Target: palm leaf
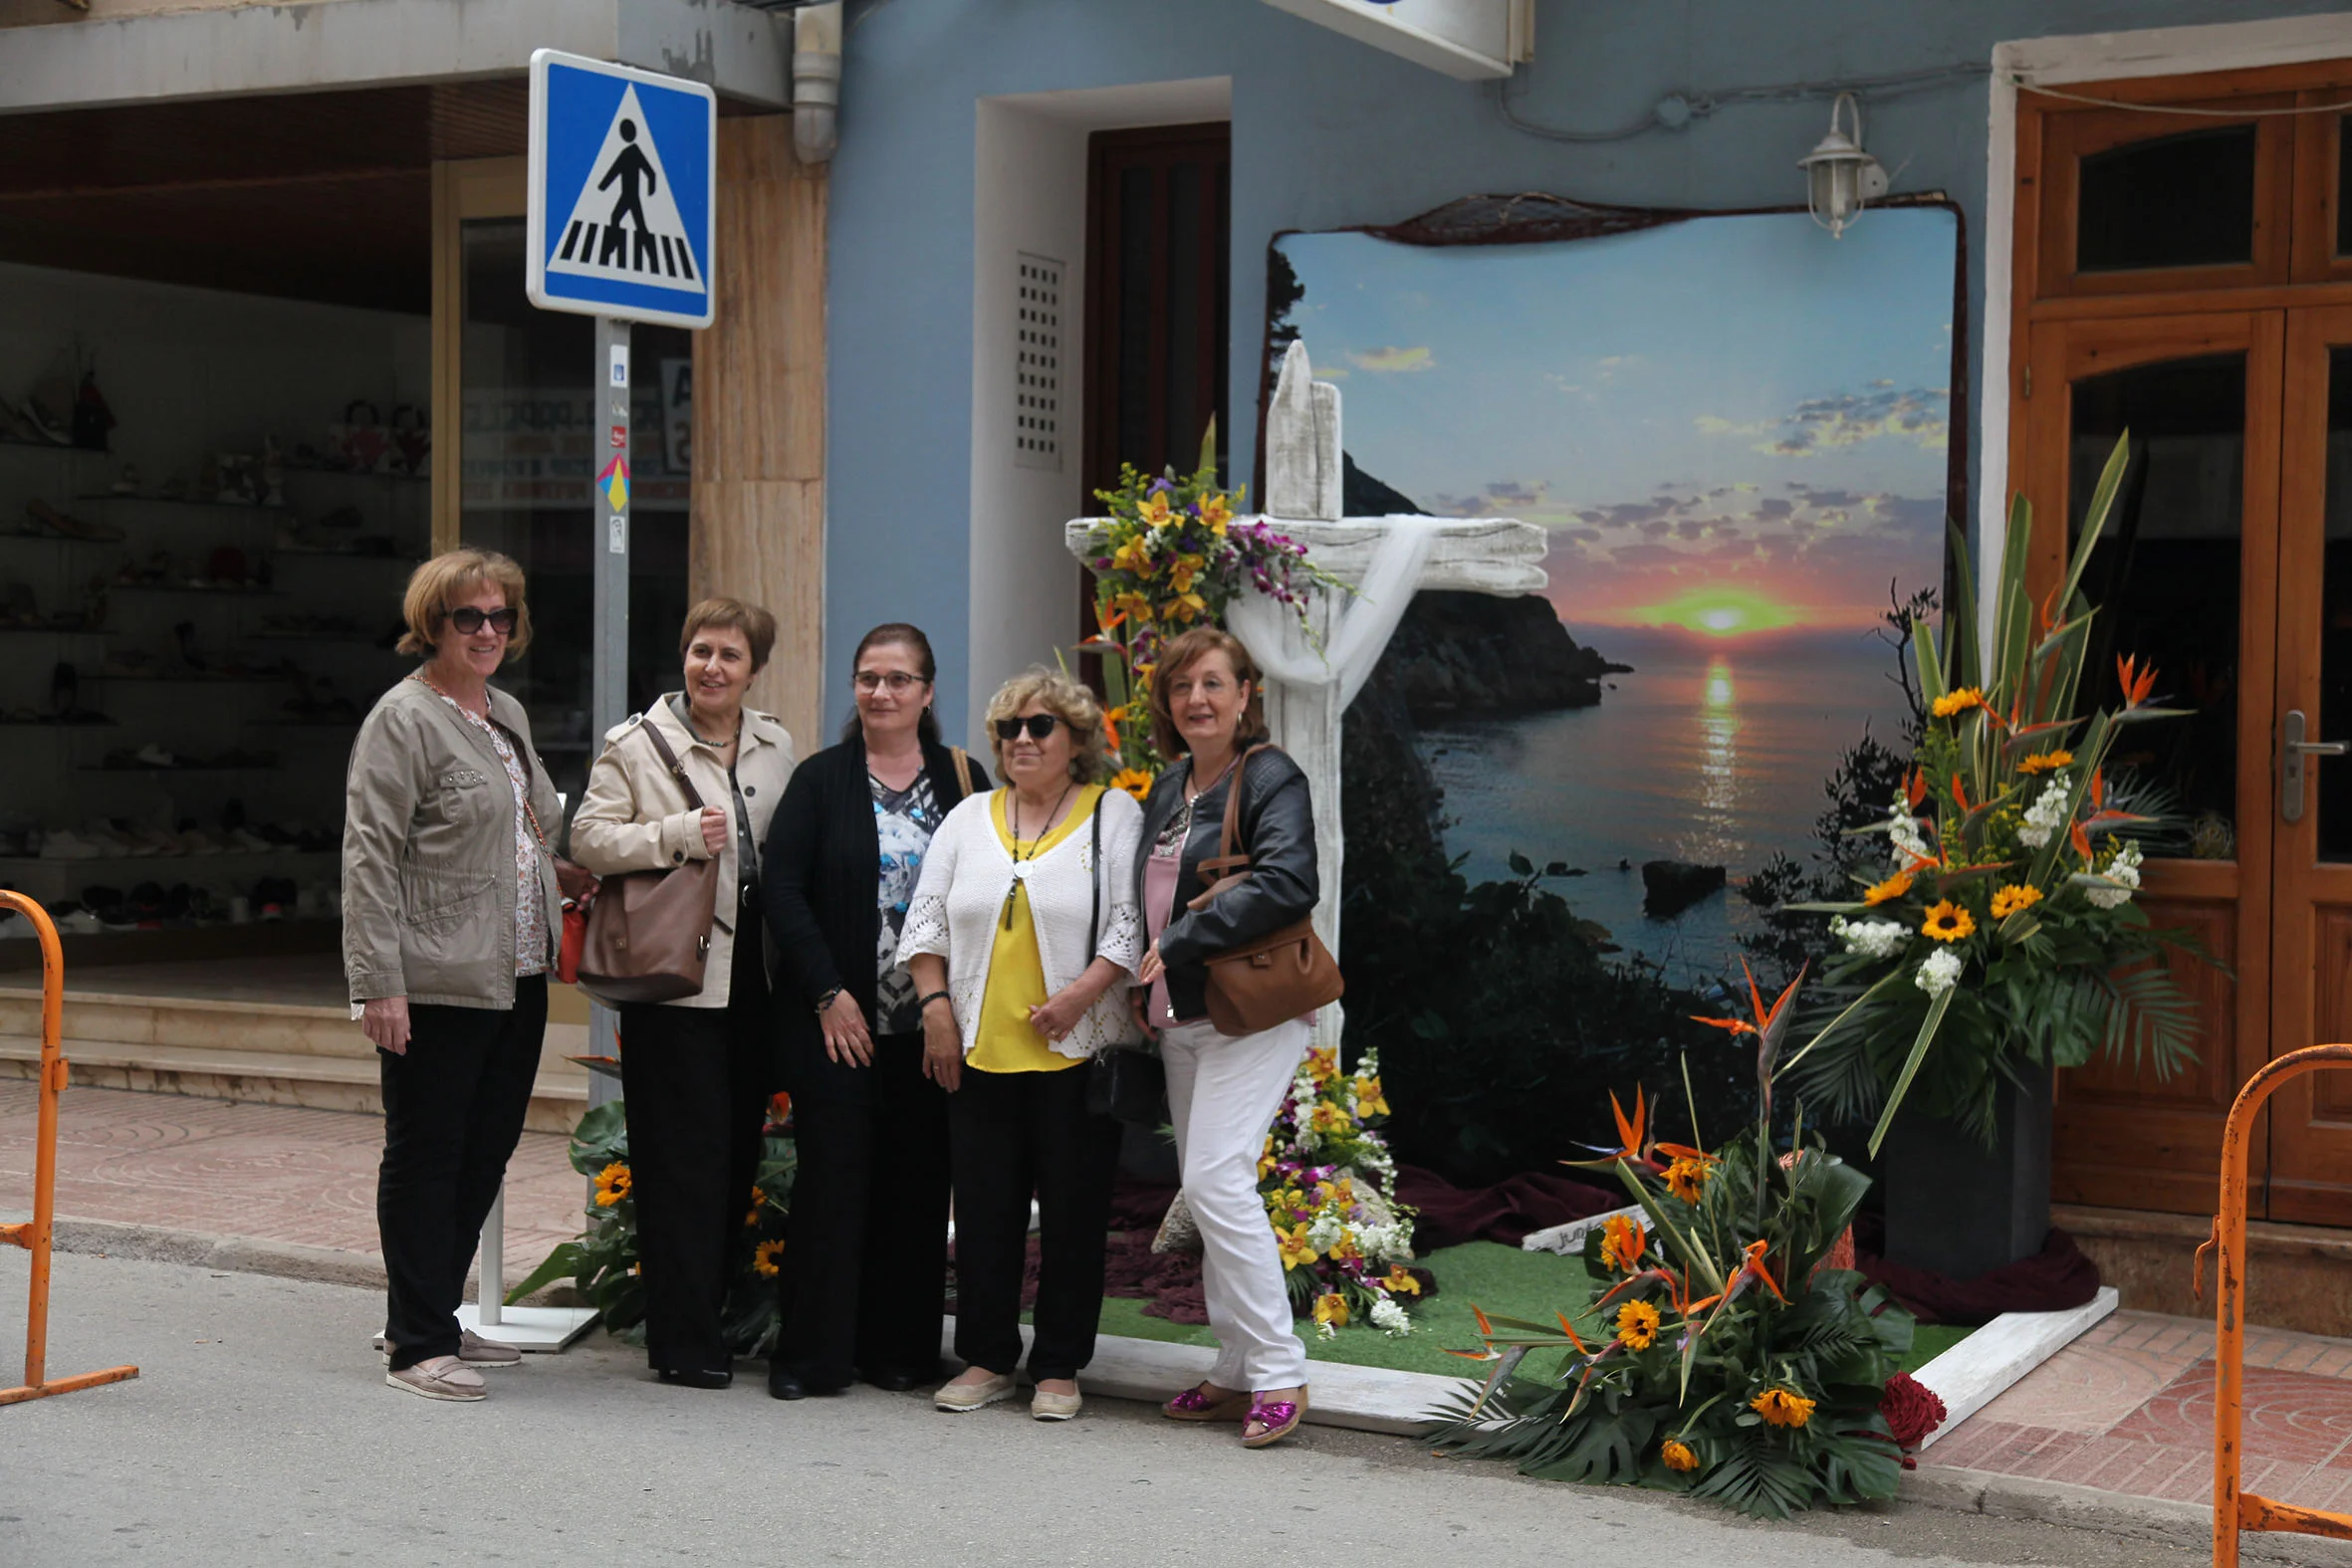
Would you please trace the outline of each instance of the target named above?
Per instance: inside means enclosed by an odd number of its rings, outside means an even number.
[[[1881,1115],[1868,1144],[1868,1153],[1875,1159],[1892,1121],[1920,1068],[1957,992],[1956,987],[1940,994],[1931,1003],[1906,1060],[1887,1096]]]

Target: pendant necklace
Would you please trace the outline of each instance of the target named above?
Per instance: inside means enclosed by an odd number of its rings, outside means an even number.
[[[1008,814],[1013,841],[1013,880],[1006,897],[1003,918],[1003,929],[1011,932],[1013,912],[1018,896],[1046,836],[1076,783],[1071,779],[1048,814],[1047,821],[1030,845],[1026,864],[1022,851],[1019,821],[1020,798],[1017,790],[1009,790]]]

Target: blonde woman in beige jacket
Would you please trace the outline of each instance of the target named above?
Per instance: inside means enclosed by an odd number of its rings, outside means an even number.
[[[714,596],[689,610],[680,638],[685,684],[607,734],[571,830],[572,855],[597,875],[660,869],[716,857],[722,868],[703,991],[673,1002],[620,1008],[620,1047],[632,1184],[646,1292],[648,1361],[662,1382],[697,1388],[725,1388],[733,1375],[721,1317],[758,1164],[765,1110],[777,1079],[759,889],[761,845],[796,762],[791,735],[772,716],[744,707],[745,691],[772,651],[777,625],[768,610],[735,599]],[[657,733],[703,802],[697,810],[646,730]]]

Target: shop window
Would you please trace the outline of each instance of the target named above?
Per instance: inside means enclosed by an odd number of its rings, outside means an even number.
[[[2254,259],[2257,132],[2252,123],[2182,132],[2127,143],[2082,157],[2079,178],[2076,271],[2093,273],[2246,264]]]
[[[538,310],[526,298],[522,219],[467,220],[462,226],[464,313],[460,378],[462,428],[459,536],[464,544],[502,551],[520,561],[529,579],[536,640],[499,680],[528,707],[536,742],[569,804],[577,804],[597,741],[590,724],[593,628],[594,476],[606,459],[591,388],[594,325],[589,317]],[[686,607],[692,340],[683,330],[637,326],[631,339],[629,679],[626,705],[633,712],[681,682],[675,641]]]

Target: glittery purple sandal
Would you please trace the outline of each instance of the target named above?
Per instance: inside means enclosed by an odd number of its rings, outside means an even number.
[[[1302,1385],[1296,1402],[1260,1400],[1255,1396],[1244,1428],[1243,1447],[1253,1449],[1269,1447],[1290,1436],[1302,1421],[1307,1408],[1307,1391]],[[1252,1435],[1251,1426],[1262,1429]]]
[[[1236,1392],[1214,1399],[1206,1391],[1211,1385],[1205,1383],[1177,1394],[1162,1405],[1163,1415],[1172,1420],[1195,1422],[1211,1422],[1237,1419],[1245,1414],[1251,1404],[1251,1396],[1243,1392]]]

